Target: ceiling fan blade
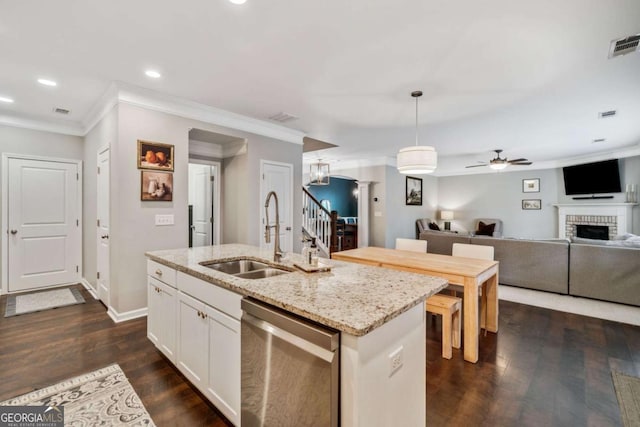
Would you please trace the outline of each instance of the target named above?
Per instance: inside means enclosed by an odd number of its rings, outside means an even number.
[[[509,160],[509,163],[513,163],[524,162],[528,161],[528,159],[524,158],[521,158],[517,159]]]
[[[516,166],[521,165],[530,165],[533,163],[531,162],[520,162],[516,163],[508,162],[511,164]]]
[[[467,166],[464,168],[469,168],[480,167],[487,166],[487,164],[479,164],[477,165],[473,165]]]

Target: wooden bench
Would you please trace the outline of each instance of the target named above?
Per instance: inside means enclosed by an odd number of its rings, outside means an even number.
[[[451,359],[452,355],[452,347],[459,349],[461,344],[461,307],[462,299],[454,296],[441,294],[437,294],[428,298],[425,302],[426,311],[430,313],[441,315],[443,319],[442,324],[442,358]]]

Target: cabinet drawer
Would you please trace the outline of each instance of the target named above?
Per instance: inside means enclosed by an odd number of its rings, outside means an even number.
[[[178,271],[177,277],[178,289],[183,292],[223,312],[236,319],[240,319],[242,313],[240,305],[242,296],[233,292],[213,284]]]
[[[176,270],[151,260],[147,260],[147,274],[151,277],[159,280],[175,288],[176,286]]]

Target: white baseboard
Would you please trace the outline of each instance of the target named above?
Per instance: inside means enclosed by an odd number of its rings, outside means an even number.
[[[84,278],[82,278],[80,282],[83,286],[93,297],[93,298],[97,300],[98,298],[98,296],[95,290],[88,281]]]
[[[146,307],[139,309],[121,313],[118,313],[113,307],[109,307],[107,313],[112,319],[116,323],[118,323],[138,318],[147,316],[148,309]]]
[[[570,313],[640,326],[640,307],[636,307],[627,305],[595,300],[567,295],[563,295],[503,285],[499,285],[499,299]]]

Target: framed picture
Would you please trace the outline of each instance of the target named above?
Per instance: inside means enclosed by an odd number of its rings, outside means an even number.
[[[148,141],[138,140],[138,153],[137,165],[138,169],[151,169],[169,171],[174,171],[174,145],[157,143]]]
[[[141,170],[141,201],[172,201],[173,191],[173,173],[165,172],[160,172],[145,170]]]
[[[534,179],[523,179],[523,187],[522,192],[525,193],[533,193],[540,192],[540,181],[539,177]]]
[[[406,176],[406,205],[415,205],[422,206],[422,179]]]
[[[541,200],[539,199],[524,199],[526,200],[522,200],[522,209],[525,210],[540,210],[541,208]]]

